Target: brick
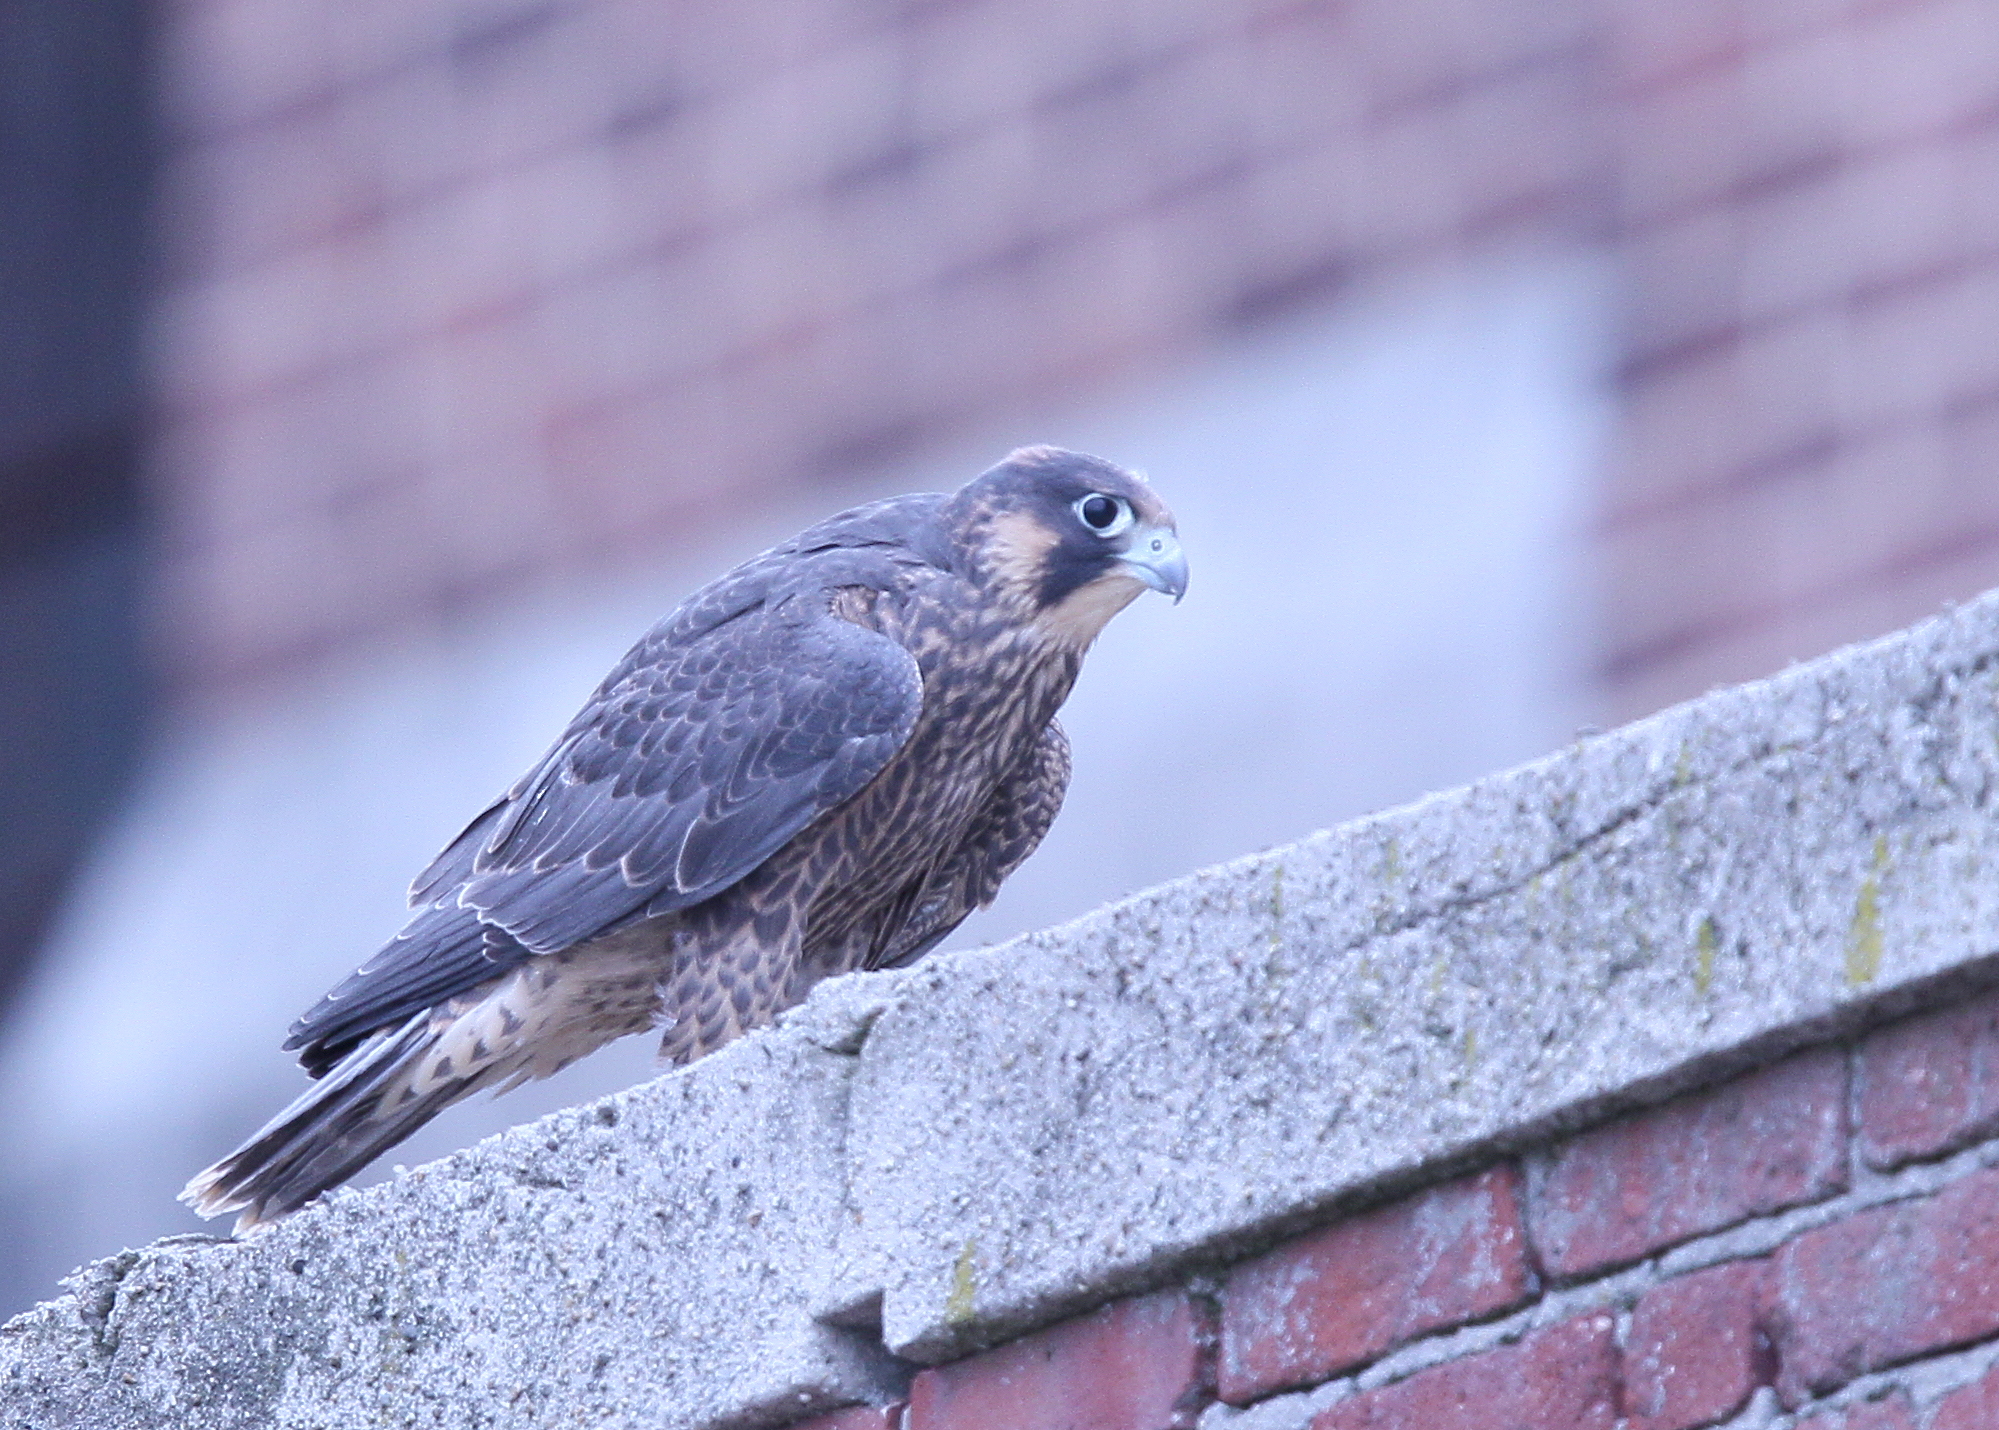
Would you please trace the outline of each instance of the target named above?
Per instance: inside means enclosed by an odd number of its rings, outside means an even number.
[[[1318,149],[1322,162],[1351,146],[1324,142],[1328,131],[1358,132],[1373,98],[1366,71],[1372,58],[1351,45],[1352,11],[1323,5],[1277,7],[1258,17],[1243,35],[1244,90],[1235,103],[1237,121],[1260,154],[1275,155]],[[1312,95],[1309,103],[1299,103],[1300,95]]]
[[[1829,650],[1840,644],[1881,635],[1932,613],[1950,599],[1999,584],[1999,534],[1985,538],[1975,531],[1964,531],[1962,551],[1953,547],[1928,558],[1899,557],[1877,570],[1852,572],[1837,586],[1799,594],[1795,599],[1748,612],[1738,624],[1702,636],[1668,658],[1622,674],[1611,684],[1609,707],[1620,719],[1642,715],[1719,682],[1745,680],[1768,674],[1805,652]]]
[[[1238,253],[1232,264],[1245,288],[1292,281],[1300,272],[1329,274],[1331,287],[1344,280],[1338,276],[1356,265],[1359,251],[1372,237],[1374,197],[1368,185],[1373,171],[1367,155],[1348,146],[1304,145],[1297,152],[1258,166],[1249,174],[1241,198],[1245,220],[1256,227],[1256,247]]]
[[[1040,152],[1064,154],[1064,164],[1042,170],[1037,215],[1050,227],[1060,228],[1146,207],[1159,194],[1242,161],[1245,146],[1229,102],[1217,96],[1230,91],[1232,78],[1217,62],[1224,58],[1207,48],[1136,55],[1114,70],[1118,83],[1040,106],[1032,115],[1032,143]]]
[[[1858,1124],[1856,1135],[1859,1152],[1868,1166],[1887,1170],[1915,1160],[1939,1156],[1999,1132],[1999,995],[1988,995],[1969,1004],[1910,1019],[1877,1031],[1861,1044],[1856,1062]]]
[[[1852,40],[1868,58],[1867,83],[1848,87],[1843,95],[1846,123],[1862,142],[1905,143],[1958,128],[1966,112],[1990,100],[1990,77],[1999,63],[1999,16],[1982,0],[1928,0],[1924,3],[1871,6],[1857,18]]]
[[[1635,1306],[1625,1343],[1625,1408],[1632,1430],[1688,1430],[1717,1422],[1739,1411],[1758,1387],[1769,1382],[1775,1368],[1768,1339],[1761,1322],[1770,1268],[1766,1260],[1724,1264],[1671,1280],[1646,1293]]]
[[[1892,1394],[1882,1399],[1806,1417],[1796,1421],[1791,1430],[1917,1430],[1917,1421],[1909,1401],[1901,1394]],[[1981,1430],[1990,1422],[1980,1422]],[[1931,1430],[1940,1430],[1940,1426],[1933,1426]]]
[[[1611,1430],[1618,1418],[1618,1368],[1612,1316],[1599,1311],[1528,1335],[1513,1345],[1428,1368],[1392,1385],[1362,1393],[1330,1407],[1312,1420],[1310,1430],[1522,1430],[1559,1427],[1563,1430]]]
[[[1993,235],[1999,232],[1999,194],[1995,176],[1999,176],[1999,124],[1987,123],[1956,136],[1951,145],[1952,158],[1957,171],[1957,203],[1952,227],[1968,248],[1991,241]]]
[[[1952,1391],[1937,1402],[1929,1430],[1988,1430],[1999,1423],[1999,1369],[1993,1369],[1976,1381]]]
[[[1845,362],[1849,347],[1844,326],[1837,314],[1823,308],[1809,310],[1785,321],[1759,325],[1746,332],[1731,354],[1739,404],[1734,444],[1739,455],[1737,470],[1770,460],[1769,454],[1788,454],[1815,450],[1836,428],[1843,417]]]
[[[1621,338],[1624,360],[1659,368],[1700,350],[1714,335],[1732,332],[1742,314],[1733,280],[1742,260],[1742,217],[1726,208],[1704,208],[1631,231],[1621,246],[1621,261],[1632,277],[1624,305]]]
[[[1933,423],[1893,425],[1840,447],[1834,462],[1822,522],[1839,535],[1823,537],[1816,551],[1808,546],[1804,521],[1795,532],[1799,549],[1789,560],[1796,577],[1795,589],[1818,596],[1903,577],[1971,532],[1974,511],[1963,511],[1956,522],[1944,516],[1937,498],[1946,485],[1949,456],[1943,431]]]
[[[1739,468],[1747,456],[1740,435],[1743,397],[1735,354],[1742,338],[1738,328],[1725,327],[1700,335],[1673,360],[1632,380],[1627,391],[1627,413],[1619,440],[1634,453],[1629,465],[1643,480],[1622,479],[1611,509],[1618,524],[1685,505],[1714,483],[1717,474]]]
[[[1578,1137],[1556,1152],[1530,1203],[1530,1233],[1550,1275],[1578,1277],[1631,1261],[1752,1217],[1832,1196],[1846,1187],[1845,1064],[1840,1051],[1824,1050],[1800,1055],[1712,1090],[1694,1094]]]
[[[841,3],[661,8],[620,0],[565,6],[471,6],[445,24],[422,6],[295,12],[271,0],[202,0],[164,28],[165,100],[180,151],[164,185],[176,232],[158,366],[176,407],[256,406],[343,369],[424,366],[414,383],[352,415],[342,431],[375,434],[400,455],[371,481],[471,466],[469,455],[524,444],[534,411],[635,410],[641,421],[546,424],[557,474],[583,473],[598,517],[561,523],[548,565],[574,564],[600,522],[656,547],[681,530],[648,514],[683,511],[713,483],[762,482],[848,432],[886,429],[909,415],[960,425],[983,406],[1098,382],[1211,326],[1233,292],[1338,268],[1355,244],[1432,245],[1463,227],[1468,206],[1514,212],[1584,163],[1572,134],[1584,20],[1563,6],[1367,6],[1365,14],[1265,0],[1239,10],[1177,0],[1133,22],[1119,7],[922,5],[884,21]],[[726,464],[698,464],[699,491],[653,495],[679,478],[625,455],[666,424],[637,409],[653,393],[758,341],[780,341],[816,322],[834,375],[764,394],[783,419],[769,428],[739,417]],[[292,508],[302,448],[271,413],[272,449],[243,453],[205,526],[240,531],[230,500]],[[448,339],[501,324],[521,365],[423,357]],[[939,279],[979,254],[1039,253],[962,298]],[[891,300],[943,314],[996,309],[1000,322],[869,325]],[[468,541],[438,548],[437,585],[457,589],[481,582]],[[1066,202],[1074,215],[1116,211],[1115,226],[1045,233]],[[173,579],[183,586],[227,583],[233,534],[203,546],[228,568]],[[202,469],[180,462],[161,475],[169,508]],[[377,614],[408,618],[428,599],[410,582]],[[489,483],[545,483],[549,473],[527,460]],[[226,665],[260,645],[248,615]],[[521,375],[544,385],[524,403],[500,390]],[[909,357],[915,351],[959,354],[944,368]]]
[[[1455,130],[1451,145],[1461,187],[1459,201],[1467,215],[1483,215],[1519,211],[1530,225],[1538,220],[1531,199],[1560,195],[1564,203],[1575,204],[1589,169],[1590,128],[1574,119],[1583,109],[1584,72],[1579,52],[1569,51],[1548,55],[1516,75],[1469,89],[1450,106],[1449,119]]]
[[[1961,179],[1955,146],[1933,144],[1907,149],[1892,149],[1869,157],[1844,175],[1837,221],[1850,274],[1872,281],[1908,272],[1945,272],[1963,262],[1965,242],[1952,220],[1958,207],[1957,186]]]
[[[883,87],[892,83],[895,58],[886,32],[871,41],[839,46],[806,64],[758,76],[752,84],[718,95],[690,121],[700,125],[705,153],[704,186],[710,205],[708,218],[737,217],[813,188],[893,141],[894,108],[878,102]],[[816,106],[827,110],[820,124]]]
[[[1687,81],[1637,100],[1628,111],[1625,139],[1616,177],[1625,215],[1630,220],[1646,221],[1720,200],[1744,164],[1742,96],[1734,67],[1694,73]]]
[[[1775,1253],[1771,1325],[1779,1359],[1778,1392],[1788,1405],[1835,1390],[1855,1377],[1999,1332],[1999,1170],[1985,1170],[1966,1177],[1933,1196],[1877,1208],[1804,1233]]]
[[[339,11],[326,6],[270,4],[267,0],[224,0],[215,4],[180,6],[160,27],[168,115],[178,129],[195,131],[246,122],[254,115],[338,86],[330,31],[336,28]]]
[[[1458,134],[1454,115],[1448,107],[1434,105],[1402,109],[1367,132],[1365,153],[1370,183],[1376,186],[1377,199],[1368,214],[1369,228],[1365,238],[1379,253],[1420,252],[1443,236],[1455,232],[1465,220],[1465,177],[1459,170],[1452,151]],[[1392,201],[1380,192],[1392,182],[1394,186]]]
[[[263,125],[223,142],[192,146],[176,156],[165,187],[176,193],[187,230],[177,235],[176,255],[190,270],[213,275],[253,266],[262,258],[374,222],[382,205],[381,177],[332,125],[321,124]]]
[[[899,1403],[888,1407],[856,1406],[796,1423],[790,1430],[901,1430],[905,1406]]]
[[[1744,7],[1736,0],[1686,0],[1678,4],[1662,6],[1642,0],[1615,0],[1607,9],[1609,20],[1606,39],[1616,74],[1626,91],[1653,88],[1683,80],[1686,76],[1733,61],[1743,45]]]
[[[1840,217],[1851,182],[1849,171],[1841,170],[1819,183],[1780,187],[1756,193],[1723,208],[1738,244],[1736,264],[1729,270],[1713,276],[1737,304],[1745,323],[1760,324],[1788,317],[1817,306],[1837,313],[1858,269],[1848,226]]]
[[[1843,576],[1851,574],[1856,551],[1875,538],[1867,532],[1826,533],[1826,512],[1833,508],[1854,455],[1832,432],[1799,433],[1788,448],[1770,448],[1720,480],[1690,491],[1605,533],[1602,559],[1622,588],[1610,668],[1640,668],[1659,651],[1709,643],[1777,612],[1786,613],[1817,595],[1816,582],[1828,568]],[[1771,666],[1749,668],[1744,677],[1768,674]],[[1780,652],[1779,662],[1800,652]]]
[[[1855,301],[1847,345],[1854,370],[1869,374],[1869,390],[1854,392],[1849,400],[1849,421],[1858,428],[1889,422],[1923,421],[1952,399],[1989,387],[1995,376],[1995,364],[1979,335],[1990,331],[1990,322],[1999,312],[1999,289],[1987,264],[1952,261],[1949,267],[1926,270],[1907,268],[1887,271]],[[1891,380],[1885,370],[1900,369]]]
[[[1218,1387],[1221,1399],[1240,1404],[1288,1387],[1312,1383],[1364,1363],[1416,1336],[1517,1306],[1535,1290],[1521,1219],[1521,1190],[1518,1169],[1508,1165],[1428,1191],[1294,1240],[1231,1271],[1222,1292]]]
[[[864,12],[841,0],[805,0],[781,6],[758,4],[701,4],[660,7],[619,0],[614,9],[625,21],[624,33],[643,55],[680,51],[699,58],[694,77],[706,93],[725,92],[810,59],[849,38],[865,24]]]
[[[239,399],[344,363],[352,363],[384,347],[394,325],[380,309],[379,250],[350,243],[319,245],[181,292],[181,338],[191,347],[208,375],[199,397]]]
[[[969,1358],[918,1373],[912,1385],[905,1430],[1161,1430],[1191,1422],[1206,1392],[1201,1320],[1189,1297],[1176,1291],[1116,1301],[1099,1310]]]
[[[1745,51],[1735,77],[1742,103],[1743,179],[1753,189],[1823,184],[1830,175],[1824,161],[1847,150],[1847,79],[1854,63],[1852,35],[1842,27],[1822,25],[1794,34],[1785,43],[1758,45]],[[1821,0],[1802,0],[1804,9],[1816,7]]]

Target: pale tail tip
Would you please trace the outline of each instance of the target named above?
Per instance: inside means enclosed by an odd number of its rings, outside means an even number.
[[[259,1209],[219,1188],[222,1177],[222,1164],[218,1164],[193,1177],[176,1198],[205,1219],[211,1219],[235,1211],[241,1212],[232,1231],[239,1238],[249,1231],[269,1223],[257,1213]]]

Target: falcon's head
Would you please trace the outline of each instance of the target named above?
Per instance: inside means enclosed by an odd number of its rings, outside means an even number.
[[[971,575],[1017,614],[1067,645],[1086,647],[1112,617],[1148,588],[1181,598],[1187,586],[1187,565],[1172,515],[1142,478],[1100,458],[1047,446],[1021,448],[961,490],[950,504],[949,519]]]

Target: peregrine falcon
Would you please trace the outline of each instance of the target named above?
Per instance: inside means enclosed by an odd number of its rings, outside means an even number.
[[[829,975],[908,964],[934,948],[1034,850],[1058,810],[1071,770],[1068,743],[1055,716],[1104,624],[1147,588],[1181,597],[1188,575],[1173,516],[1141,478],[1097,457],[1040,446],[1019,450],[954,494],[911,494],[849,509],[748,561],[687,599],[637,642],[535,767],[469,823],[414,882],[404,929],[293,1025],[287,1043],[316,1082],[237,1150],[193,1179],[181,1197],[205,1216],[239,1211],[238,1231],[292,1212],[470,1093],[548,1076],[615,1038],[660,1030],[662,1059],[683,1064],[768,1021]]]

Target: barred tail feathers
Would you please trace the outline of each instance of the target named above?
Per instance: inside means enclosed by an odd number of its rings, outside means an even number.
[[[658,960],[642,948],[608,942],[593,948],[547,955],[458,997],[372,1033],[242,1146],[191,1180],[180,1198],[206,1217],[237,1210],[239,1232],[283,1216],[351,1176],[452,1104],[490,1086],[500,1093],[530,1079],[547,1077],[616,1038],[652,1027],[659,1010]]]
[[[235,1151],[191,1180],[180,1198],[204,1217],[238,1211],[237,1233],[286,1215],[359,1171],[380,1154],[404,1140],[444,1108],[476,1090],[494,1069],[475,1069],[467,1076],[438,1078],[425,1063],[443,1031],[428,1010],[393,1028],[376,1032]]]

